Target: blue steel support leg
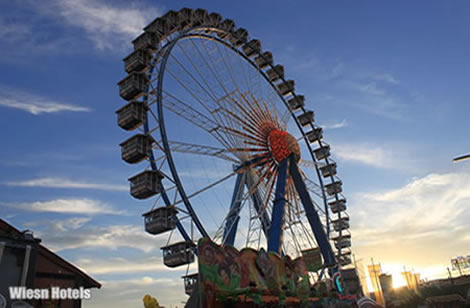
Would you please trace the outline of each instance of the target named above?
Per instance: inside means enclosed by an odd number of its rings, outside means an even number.
[[[315,237],[316,241],[320,248],[326,266],[333,266],[336,264],[334,254],[331,246],[329,242],[325,231],[318,215],[317,211],[315,209],[309,193],[298,169],[297,163],[294,157],[290,156],[289,160],[290,164],[289,168],[290,174],[293,180],[296,189],[304,208],[310,225]]]
[[[224,244],[234,245],[237,228],[238,227],[239,215],[241,205],[241,201],[244,191],[245,173],[239,173],[237,176],[234,191],[232,197],[231,205],[224,230],[223,241]]]
[[[273,206],[272,214],[271,225],[269,232],[268,241],[268,251],[272,251],[277,253],[281,253],[281,248],[284,218],[285,206],[285,190],[287,173],[287,169],[288,159],[285,159],[279,164],[277,181],[276,185],[275,198]]]

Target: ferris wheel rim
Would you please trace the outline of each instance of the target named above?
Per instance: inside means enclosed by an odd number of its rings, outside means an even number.
[[[224,46],[229,48],[246,61],[259,73],[275,92],[289,112],[291,118],[295,121],[298,130],[302,135],[310,155],[314,162],[316,161],[313,151],[310,145],[307,141],[307,137],[295,115],[288,105],[287,101],[281,94],[274,83],[270,81],[266,74],[249,58],[231,44],[217,37],[202,33],[193,33],[190,31],[206,29],[206,27],[193,27],[180,34],[169,42],[163,49],[165,50],[162,57],[158,75],[157,88],[157,100],[159,124],[161,135],[161,141],[164,148],[168,164],[181,197],[191,216],[195,220],[199,230],[204,237],[209,237],[192,206],[180,179],[179,180],[178,172],[172,157],[172,151],[169,147],[163,113],[163,79],[167,62],[173,48],[182,39],[201,38],[214,41]],[[323,182],[317,165],[315,167],[323,196],[324,206],[327,206]],[[281,81],[286,81],[281,76]],[[327,215],[326,219],[328,219],[328,211],[326,210]],[[329,222],[326,227],[329,228]],[[294,97],[297,95],[293,92]],[[269,66],[274,67],[270,63]],[[258,56],[261,53],[257,52]],[[304,107],[301,108],[305,111]]]

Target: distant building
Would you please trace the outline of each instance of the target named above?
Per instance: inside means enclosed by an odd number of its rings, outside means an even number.
[[[428,308],[438,308],[465,307],[466,305],[466,301],[461,295],[455,294],[450,294],[452,295],[447,295],[428,297],[425,302]]]
[[[379,280],[380,284],[385,300],[385,302],[390,299],[393,293],[393,282],[392,275],[388,274],[382,274],[380,275],[379,276]]]
[[[9,287],[16,286],[23,286],[29,289],[50,289],[53,287],[78,289],[81,287],[86,290],[92,288],[100,288],[101,284],[76,267],[42,245],[40,244],[41,240],[33,236],[31,232],[27,231],[21,232],[0,218],[0,271],[1,275],[0,284],[0,304],[2,300],[6,301],[6,307],[10,307],[13,301],[10,298]],[[57,307],[64,308],[81,308],[81,299],[50,300],[34,299],[24,301],[36,308],[46,307],[49,308]]]

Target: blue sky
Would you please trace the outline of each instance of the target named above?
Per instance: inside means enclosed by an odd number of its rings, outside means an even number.
[[[178,304],[183,299],[180,277],[186,270],[168,271],[161,263],[159,247],[166,243],[166,238],[153,238],[143,232],[141,214],[148,206],[128,195],[127,178],[139,169],[122,163],[118,145],[129,136],[117,127],[114,113],[124,102],[118,95],[117,81],[125,76],[121,60],[131,51],[131,40],[139,34],[143,26],[169,9],[177,10],[185,6],[204,8],[235,20],[236,24],[247,29],[252,37],[260,39],[264,50],[272,51],[276,62],[284,65],[287,77],[296,80],[296,90],[306,96],[308,106],[315,111],[318,124],[325,128],[325,140],[331,144],[333,156],[337,159],[351,218],[354,250],[358,259],[380,261],[386,271],[397,272],[404,263],[430,278],[444,275],[451,257],[469,254],[470,228],[468,224],[470,189],[470,163],[451,164],[452,157],[470,151],[468,140],[470,106],[469,67],[470,3],[463,1],[444,2],[426,1],[298,2],[294,5],[281,1],[236,2],[208,1],[191,2],[163,1],[48,0],[44,1],[14,1],[0,3],[0,113],[2,149],[0,156],[0,216],[20,229],[29,228],[42,238],[44,244],[83,268],[103,283],[103,287],[85,307],[111,307],[114,300],[133,306],[147,292],[155,295],[166,306]]]

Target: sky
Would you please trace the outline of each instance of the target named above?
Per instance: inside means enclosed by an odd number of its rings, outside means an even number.
[[[30,229],[43,240],[43,244],[86,271],[104,285],[83,307],[134,307],[147,292],[167,306],[181,306],[185,298],[181,278],[187,269],[170,270],[163,265],[160,248],[168,238],[150,236],[143,231],[141,213],[148,210],[148,205],[129,196],[127,178],[138,170],[121,161],[119,144],[129,136],[116,125],[115,111],[123,105],[116,83],[125,76],[122,60],[132,49],[132,41],[150,21],[168,11],[184,7],[203,8],[233,20],[262,42],[263,49],[272,51],[276,62],[285,65],[286,76],[296,81],[296,89],[306,97],[308,107],[315,111],[317,123],[324,128],[324,138],[331,146],[348,201],[354,255],[366,265],[372,257],[386,271],[397,275],[405,265],[428,279],[445,277],[452,257],[470,254],[470,162],[452,163],[452,157],[470,152],[467,133],[470,129],[469,113],[470,24],[468,20],[470,5],[467,1],[321,2],[299,1],[292,5],[282,1],[191,1],[24,0],[0,3],[0,141],[0,216],[19,229]]]

